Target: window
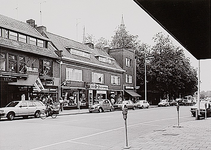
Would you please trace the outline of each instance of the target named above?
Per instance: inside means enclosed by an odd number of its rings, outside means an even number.
[[[17,33],[12,31],[9,31],[9,39],[14,40],[18,41],[17,40]]]
[[[66,80],[77,81],[82,81],[82,70],[74,69],[70,68],[66,68]]]
[[[44,41],[43,40],[39,40],[38,38],[37,42],[37,46],[42,47],[44,47]]]
[[[127,67],[131,67],[132,63],[132,60],[128,58],[126,58],[126,65]]]
[[[100,56],[99,55],[98,60],[102,62],[111,64],[112,60],[111,59],[107,57],[103,57]]]
[[[52,61],[48,60],[40,60],[40,66],[41,70],[40,71],[40,75],[46,76],[50,76],[51,78],[52,74]]]
[[[87,52],[82,51],[73,49],[68,49],[70,48],[66,49],[73,55],[75,55],[83,57],[90,58],[90,54]]]
[[[117,76],[111,75],[111,84],[116,85],[120,85],[120,76]]]
[[[19,70],[19,73],[26,73],[27,69],[26,71],[25,61],[25,57],[19,56],[19,68],[18,66]]]
[[[0,55],[0,70],[2,71],[6,71],[6,54],[1,52]]]
[[[9,36],[9,31],[5,29],[5,38],[7,38],[8,40]]]
[[[13,72],[17,72],[17,56],[10,54],[9,55],[9,71]]]
[[[126,83],[132,83],[132,76],[131,75],[127,75],[126,73]]]
[[[29,43],[33,45],[36,45],[36,38],[34,38],[30,37],[29,39]]]
[[[2,37],[2,29],[0,27],[0,37]]]
[[[26,43],[26,36],[22,34],[19,34],[19,41],[25,43]]]
[[[100,83],[103,84],[104,82],[104,74],[92,72],[92,82],[96,83]]]

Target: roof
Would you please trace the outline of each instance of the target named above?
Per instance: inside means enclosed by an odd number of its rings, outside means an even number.
[[[68,60],[66,61],[71,61],[86,65],[89,65],[94,67],[98,67],[115,71],[125,72],[124,71],[111,56],[104,51],[102,50],[96,49],[92,49],[82,43],[71,40],[55,34],[49,32],[45,32],[46,36],[51,40],[53,44],[58,50],[62,51],[62,58]],[[89,54],[90,54],[90,58],[83,57],[71,54],[67,49],[68,48],[73,49],[85,52]],[[94,56],[101,56],[108,57],[113,60],[111,64],[98,61],[96,57]]]
[[[46,38],[41,35],[36,29],[32,27],[27,23],[23,22],[7,17],[0,14],[0,27],[8,29],[14,31],[34,37],[45,40],[50,40]]]
[[[34,54],[39,55],[40,55],[53,58],[58,58],[58,57],[55,53],[52,47],[51,49],[49,45],[49,48],[44,48],[29,44],[16,41],[8,39],[7,39],[0,37],[0,46],[2,47],[9,48],[20,51]]]
[[[197,59],[207,59],[211,58],[211,49],[210,21],[211,16],[210,13],[210,0],[133,0],[143,9],[156,21],[166,30]]]

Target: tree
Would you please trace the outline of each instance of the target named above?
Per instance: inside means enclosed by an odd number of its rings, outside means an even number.
[[[190,65],[190,61],[186,58],[182,49],[173,45],[169,37],[162,34],[163,33],[159,33],[155,35],[154,40],[155,44],[147,53],[147,55],[151,57],[148,58],[149,64],[148,66],[147,64],[147,82],[148,80],[147,86],[148,90],[152,91],[156,91],[160,93],[160,97],[163,98],[172,97],[176,98],[180,95],[184,96],[186,95],[193,94],[197,89],[197,77],[196,70],[193,69]],[[144,67],[144,64],[140,65],[141,62],[137,61],[137,74],[139,73],[137,81],[139,81],[140,77],[140,76],[144,76],[143,73],[139,67]],[[141,79],[139,83],[141,86]]]
[[[122,23],[115,32],[115,35],[113,36],[112,37],[111,45],[109,45],[113,48],[126,48],[137,49],[139,46],[138,35],[134,36],[135,35],[130,35],[128,31],[126,31],[126,26]]]
[[[98,40],[97,41],[95,45],[95,48],[102,49],[106,48],[105,47],[109,46],[109,41],[102,37]]]

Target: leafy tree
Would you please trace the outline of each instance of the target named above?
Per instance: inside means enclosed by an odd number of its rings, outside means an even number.
[[[126,31],[126,26],[122,23],[115,32],[115,35],[113,36],[112,37],[111,45],[109,45],[113,48],[126,48],[137,49],[139,46],[138,35],[134,36],[135,35],[130,35],[128,31]]]
[[[184,96],[186,95],[193,94],[197,89],[197,77],[196,70],[195,70],[190,66],[190,62],[189,59],[185,58],[185,56],[182,49],[179,47],[174,46],[169,38],[169,36],[165,36],[161,33],[159,33],[153,38],[155,43],[155,45],[149,50],[151,51],[147,51],[147,55],[149,63],[149,65],[147,65],[147,89],[151,91],[156,91],[160,93],[160,97],[163,98],[163,97],[167,98],[168,96],[176,98],[180,95]],[[137,75],[140,86],[142,81],[140,77],[144,75],[142,69],[138,67],[144,67],[144,64],[140,65],[141,61],[137,61]],[[142,46],[146,50],[146,46]],[[137,57],[141,57],[140,56],[137,55]],[[141,58],[143,59],[143,56]]]
[[[98,40],[97,41],[95,45],[95,48],[102,49],[107,46],[109,46],[109,41],[102,37]]]

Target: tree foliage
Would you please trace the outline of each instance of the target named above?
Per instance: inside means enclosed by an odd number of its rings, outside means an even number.
[[[115,32],[115,35],[113,36],[112,37],[111,45],[109,45],[113,48],[128,48],[137,49],[138,46],[139,48],[139,41],[136,39],[138,39],[138,35],[135,36],[130,34],[129,33],[126,29],[125,25],[123,24],[121,24]]]
[[[174,46],[170,40],[169,36],[165,36],[161,33],[158,33],[154,38],[155,45],[151,48],[145,46],[147,45],[142,45],[142,52],[137,52],[138,56],[137,63],[137,75],[139,84],[142,85],[143,81],[144,71],[143,73],[144,64],[143,49],[146,53],[146,59],[150,62],[147,66],[147,86],[148,90],[152,91],[156,91],[160,93],[161,98],[167,95],[174,97],[178,97],[179,95],[183,96],[187,95],[192,94],[197,90],[197,72],[191,67],[189,59],[185,57],[183,50],[179,47]],[[142,54],[142,56],[139,55]]]

